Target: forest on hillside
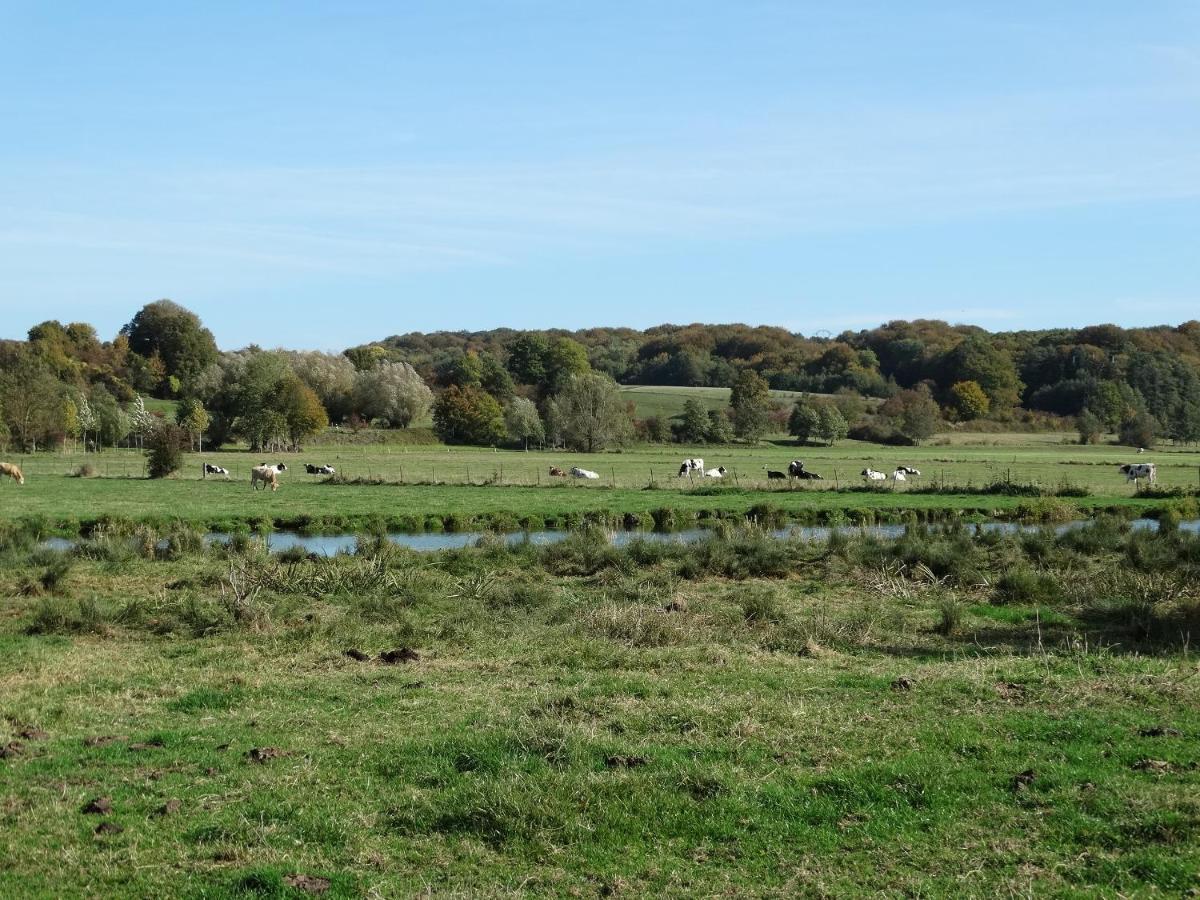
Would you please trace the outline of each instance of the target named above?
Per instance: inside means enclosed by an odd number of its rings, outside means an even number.
[[[892,442],[920,441],[942,427],[1075,429],[1085,443],[1116,432],[1123,442],[1146,447],[1161,439],[1187,444],[1200,440],[1200,322],[1129,330],[1110,325],[1038,331],[995,332],[933,320],[893,321],[874,329],[808,337],[779,328],[735,324],[565,330],[408,333],[332,353],[251,347],[222,351],[197,314],[166,299],[145,305],[109,340],[90,325],[49,320],[30,329],[25,340],[0,341],[0,446],[28,450],[80,442],[86,447],[140,445],[162,424],[163,415],[147,399],[176,400],[174,428],[196,448],[241,441],[253,448],[293,448],[329,427],[396,429],[431,420],[437,437],[448,443],[542,445],[597,449],[635,440],[723,443],[787,430],[799,439],[837,440],[845,436]],[[617,389],[620,384],[730,387],[730,408],[715,412],[694,404],[669,420],[639,418]],[[793,408],[782,408],[768,396],[770,388],[807,393]]]

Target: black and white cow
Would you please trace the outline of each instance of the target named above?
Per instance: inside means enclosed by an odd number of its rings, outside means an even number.
[[[896,471],[903,473],[907,476],[916,477],[920,477],[921,474],[919,470],[910,466],[901,465],[896,467]]]
[[[806,470],[802,470],[795,476],[802,480],[823,480],[819,474]]]
[[[1150,463],[1143,464],[1123,464],[1118,468],[1126,477],[1127,481],[1137,481],[1141,479],[1147,479],[1152,485],[1156,480],[1156,464]]]
[[[783,480],[787,478],[787,476],[784,472],[767,469],[767,478],[770,480]]]
[[[704,477],[718,479],[723,478],[727,471],[724,466],[720,466],[704,471]]]
[[[869,467],[861,471],[861,476],[865,479],[871,481],[883,481],[887,479],[886,473],[874,470]]]
[[[202,463],[202,477],[206,478],[209,475],[220,475],[227,479],[231,476],[227,468],[206,463]]]
[[[800,478],[804,476],[802,474],[805,470],[803,460],[796,459],[789,462],[787,473],[789,477]]]
[[[690,477],[694,472],[702,476],[704,472],[704,460],[701,458],[689,458],[682,462],[678,473],[678,477]]]
[[[305,464],[305,467],[307,474],[314,475],[332,475],[336,473],[336,470],[332,466],[327,464],[319,466],[311,464]]]

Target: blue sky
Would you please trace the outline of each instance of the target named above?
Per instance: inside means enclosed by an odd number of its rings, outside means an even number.
[[[935,317],[1004,329],[1112,321],[1125,325],[1173,323],[1200,316],[1200,5],[1194,2],[974,3],[645,2],[542,0],[405,3],[17,3],[0,2],[0,337],[19,337],[44,318],[92,321],[107,338],[145,302],[167,296],[199,312],[225,348],[250,343],[333,349],[408,330],[744,321],[813,332],[869,327],[891,318]]]

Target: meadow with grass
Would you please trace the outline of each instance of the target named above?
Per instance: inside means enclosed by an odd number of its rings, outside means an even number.
[[[1164,448],[1145,458],[1118,446],[1065,444],[1059,435],[955,434],[920,447],[889,447],[848,440],[833,446],[798,446],[782,437],[754,445],[680,447],[643,445],[612,452],[588,454],[541,450],[530,452],[424,444],[348,443],[319,443],[300,453],[252,454],[241,449],[187,454],[182,469],[170,479],[146,479],[144,454],[128,449],[97,454],[41,453],[18,458],[28,483],[0,485],[0,519],[37,521],[47,530],[67,533],[108,517],[160,523],[174,519],[217,528],[278,527],[352,531],[366,527],[408,531],[568,527],[589,519],[607,524],[652,528],[656,510],[677,511],[676,527],[702,519],[764,513],[808,523],[898,521],[910,512],[922,518],[945,516],[1064,518],[1110,508],[1153,510],[1167,504],[1181,505],[1192,518],[1200,476],[1200,453],[1191,448]],[[252,491],[249,468],[265,461],[286,463],[278,492]],[[1159,474],[1155,486],[1129,484],[1117,468],[1119,463],[1152,458]],[[868,487],[859,473],[867,466],[889,472],[902,464],[920,469],[921,476]],[[726,466],[724,479],[677,476],[684,455],[702,455],[709,467]],[[819,481],[769,480],[767,469],[784,470],[795,457],[824,478]],[[601,476],[596,482],[549,476],[553,466],[591,468]],[[333,465],[335,476],[306,475],[304,463]],[[204,461],[228,468],[231,477],[201,476]]]
[[[823,543],[773,539],[754,526],[726,523],[698,546],[635,542],[618,550],[594,527],[547,548],[490,541],[469,549],[421,555],[364,535],[354,552],[329,558],[271,554],[251,535],[210,547],[189,527],[108,526],[64,553],[9,525],[0,544],[0,716],[0,894],[7,896],[470,896],[923,895],[1181,896],[1200,887],[1200,678],[1191,641],[1200,623],[1200,539],[1164,521],[1158,533],[1135,531],[1113,516],[1082,529],[1008,536],[961,527],[913,528],[899,541],[839,536]]]

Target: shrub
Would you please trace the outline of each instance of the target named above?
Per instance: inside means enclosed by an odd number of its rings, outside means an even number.
[[[186,430],[178,426],[163,422],[159,424],[151,433],[146,441],[146,450],[148,461],[148,473],[151,478],[165,478],[182,468],[184,450],[189,444],[190,438]]]
[[[1030,570],[1015,570],[1004,575],[997,581],[994,598],[995,603],[1046,603],[1058,600],[1061,596],[1061,588],[1056,579],[1047,574],[1037,573]]]

